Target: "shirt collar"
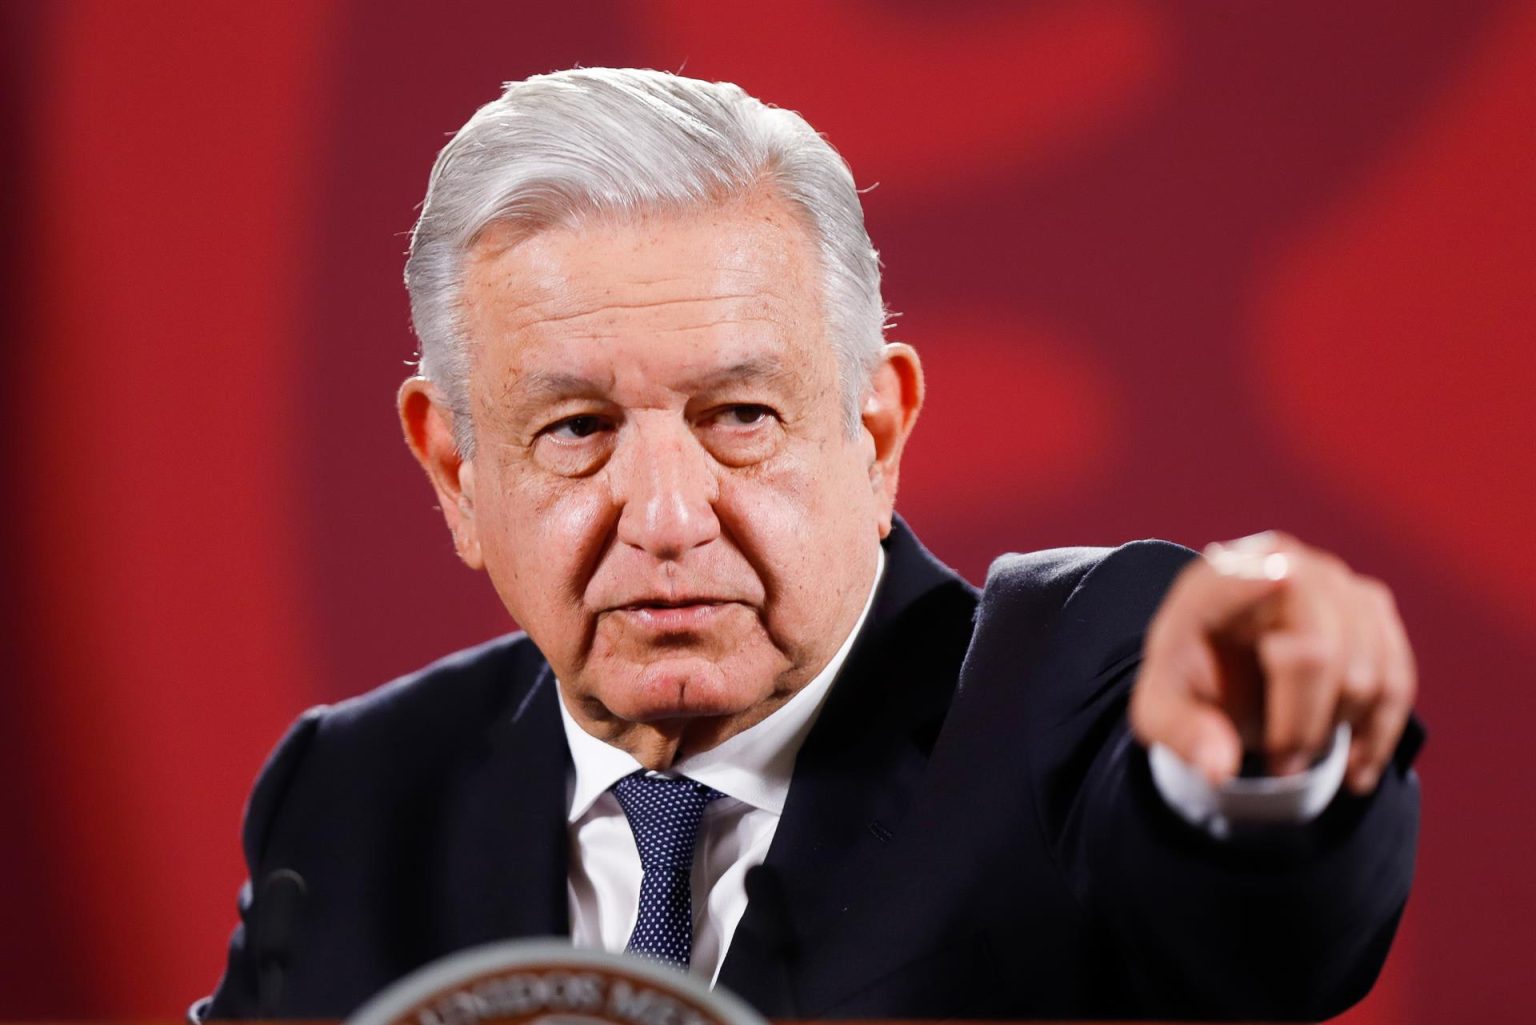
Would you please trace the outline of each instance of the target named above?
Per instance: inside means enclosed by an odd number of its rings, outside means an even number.
[[[883,546],[878,550],[877,569],[863,608],[852,629],[828,664],[804,687],[767,718],[710,749],[680,760],[672,770],[747,804],[776,815],[782,814],[796,757],[867,618],[886,563]],[[567,822],[573,823],[586,814],[594,802],[617,781],[643,767],[630,754],[587,733],[573,719],[563,699],[557,702],[575,770]]]

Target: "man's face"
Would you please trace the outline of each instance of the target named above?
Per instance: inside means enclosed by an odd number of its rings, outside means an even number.
[[[850,631],[869,592],[894,488],[868,426],[851,435],[844,428],[836,360],[825,334],[818,258],[809,233],[781,199],[759,197],[701,211],[550,230],[509,246],[505,235],[489,230],[469,256],[463,302],[474,364],[470,383],[477,449],[444,499],[467,561],[484,565],[507,608],[550,660],[570,710],[591,733],[630,749],[641,723],[691,748],[706,747],[770,713],[821,670]]]

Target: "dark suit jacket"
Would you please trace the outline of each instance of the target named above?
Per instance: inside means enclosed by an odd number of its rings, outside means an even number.
[[[1127,734],[1125,709],[1146,623],[1189,552],[1161,542],[1137,542],[1115,550],[1067,549],[999,559],[982,594],[942,566],[898,525],[872,613],[798,758],[787,805],[764,865],[748,877],[749,902],[719,980],[768,1015],[784,1017],[1325,1017],[1361,997],[1375,978],[1410,886],[1417,824],[1412,735],[1371,799],[1341,798],[1314,824],[1219,844],[1177,820],[1152,788],[1144,753]],[[566,752],[552,674],[533,643],[519,634],[459,654],[356,700],[304,714],[264,768],[248,806],[244,839],[256,900],[249,886],[211,1016],[341,1017],[401,974],[449,952],[501,938],[567,935]],[[301,874],[308,894],[299,906],[279,881],[265,898],[260,883],[282,868]]]

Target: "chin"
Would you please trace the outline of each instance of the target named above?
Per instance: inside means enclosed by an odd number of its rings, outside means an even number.
[[[630,722],[652,722],[671,719],[732,716],[745,712],[771,695],[773,680],[761,680],[761,686],[743,686],[739,680],[732,680],[719,664],[693,659],[679,659],[645,665],[625,680],[597,686],[592,691],[611,714]]]

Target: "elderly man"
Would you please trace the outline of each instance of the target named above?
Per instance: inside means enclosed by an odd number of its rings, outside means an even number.
[[[885,340],[878,267],[847,166],[803,120],[727,86],[651,72],[588,69],[516,82],[472,118],[438,157],[406,267],[422,364],[398,397],[407,441],[429,477],[461,559],[486,573],[523,633],[458,654],[360,699],[304,714],[267,765],[249,804],[245,839],[252,880],[212,1015],[340,1017],[402,973],[450,951],[508,936],[550,936],[666,960],[734,990],[767,1014],[795,1017],[1322,1016],[1358,1000],[1378,972],[1410,884],[1416,825],[1412,659],[1386,590],[1294,539],[1267,534],[1192,554],[1157,542],[1001,558],[980,593],[933,559],[893,514],[902,450],[924,398],[915,350]]]

